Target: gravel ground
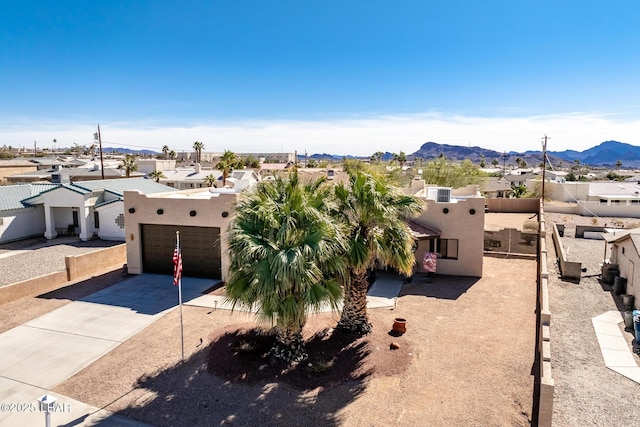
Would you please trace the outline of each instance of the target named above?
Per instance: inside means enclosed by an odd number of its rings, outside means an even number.
[[[55,391],[108,410],[157,426],[210,426],[214,425],[261,426],[337,426],[354,427],[389,426],[529,426],[532,418],[535,335],[535,261],[527,259],[484,257],[484,275],[481,279],[444,276],[415,281],[404,286],[395,309],[370,310],[375,332],[366,338],[373,353],[384,352],[387,357],[370,354],[364,364],[372,368],[365,379],[305,391],[280,382],[278,377],[252,384],[225,380],[207,373],[207,358],[218,337],[227,330],[254,325],[252,316],[196,307],[184,306],[186,362],[176,364],[180,352],[178,311],[174,310],[74,376],[56,387]],[[336,320],[330,314],[310,318],[311,332],[335,326]],[[398,339],[388,333],[395,317],[407,318],[407,333]],[[401,348],[390,354],[390,341],[397,341]]]
[[[41,238],[36,238],[0,245],[0,287],[65,269],[65,256],[78,255],[94,251],[98,248],[104,248],[120,244],[123,242],[96,240],[82,241],[77,238],[59,238],[48,240]]]
[[[591,319],[605,312],[618,309],[621,305],[618,296],[614,299],[607,286],[600,283],[600,266],[604,252],[604,240],[574,239],[575,225],[592,225],[592,219],[573,215],[545,213],[545,218],[548,222],[564,223],[567,227],[562,245],[569,250],[569,257],[573,260],[581,260],[586,269],[579,283],[561,280],[554,255],[548,258],[551,319],[551,341],[552,373],[555,383],[553,425],[560,427],[587,426],[619,426],[636,425],[640,419],[640,385],[625,377],[605,367]],[[601,218],[597,221],[602,224],[616,220],[630,228],[638,219]],[[622,323],[621,328],[630,348],[633,334],[625,332]],[[550,237],[547,242],[549,254],[554,254],[553,242]]]

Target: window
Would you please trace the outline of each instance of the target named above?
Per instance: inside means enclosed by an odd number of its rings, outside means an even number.
[[[121,213],[116,217],[115,222],[119,227],[119,228],[123,229],[125,228],[124,219],[124,215]]]
[[[429,251],[437,253],[438,258],[445,259],[458,259],[458,239],[431,239],[429,245]]]
[[[98,229],[100,228],[99,221],[99,214],[98,212],[94,212],[94,225],[96,229]]]

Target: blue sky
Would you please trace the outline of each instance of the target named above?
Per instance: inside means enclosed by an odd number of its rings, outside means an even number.
[[[100,122],[105,145],[158,149],[165,144],[176,150],[190,149],[196,139],[205,143],[205,150],[323,152],[368,155],[378,150],[413,153],[424,141],[479,146],[500,151],[539,149],[542,135],[551,135],[549,150],[586,149],[610,138],[640,146],[640,3],[635,0],[597,1],[393,1],[268,1],[264,0],[194,1],[73,1],[52,2],[24,0],[3,5],[0,24],[0,145],[49,147],[55,137],[59,146],[92,144],[96,125]]]

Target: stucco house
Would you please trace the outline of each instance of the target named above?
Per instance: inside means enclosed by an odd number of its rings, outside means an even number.
[[[48,240],[63,235],[78,235],[82,241],[97,237],[104,240],[124,240],[123,191],[135,189],[146,193],[169,192],[176,190],[143,178],[129,178],[131,179],[79,181],[67,184],[30,184],[0,187],[0,216],[2,224],[0,228],[0,242],[15,240],[43,234]]]
[[[546,211],[576,214],[587,216],[604,216],[636,218],[640,217],[640,184],[633,182],[624,182],[606,181],[604,182],[568,182],[562,183],[546,182],[547,188],[546,193],[551,200],[545,207]],[[562,202],[554,205],[553,201]]]
[[[608,233],[603,235],[607,243],[610,244],[610,263],[618,265],[619,275],[627,280],[626,285],[626,293],[635,296],[635,307],[640,307],[638,300],[640,297],[640,229],[632,229],[630,230],[617,230],[616,233]]]
[[[422,199],[425,205],[420,215],[413,219],[411,224],[417,241],[416,254],[416,272],[428,272],[429,268],[425,264],[425,260],[432,254],[436,253],[436,273],[446,275],[456,275],[478,277],[482,277],[484,249],[484,230],[485,198],[479,195],[478,186],[473,185],[456,189],[438,187],[427,185],[420,179],[413,179],[411,190],[412,194]]]

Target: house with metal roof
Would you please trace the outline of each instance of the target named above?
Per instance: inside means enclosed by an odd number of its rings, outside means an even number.
[[[59,236],[76,235],[82,240],[88,240],[96,237],[105,240],[125,240],[124,227],[124,190],[137,190],[145,194],[176,191],[171,188],[148,179],[138,178],[117,180],[102,180],[80,181],[62,184],[34,184],[0,187],[0,217],[3,223],[0,227],[0,242],[15,240],[38,235],[51,239]]]

